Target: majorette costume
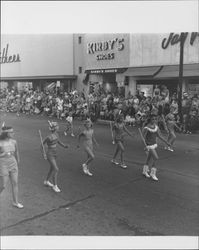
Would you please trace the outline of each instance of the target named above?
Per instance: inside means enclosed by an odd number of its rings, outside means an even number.
[[[153,129],[146,126],[146,127],[143,128],[147,130],[147,131],[146,135],[145,140],[147,147],[148,150],[152,149],[156,149],[158,145],[157,144],[157,140],[156,142],[158,127],[156,124],[154,129]]]
[[[57,156],[57,144],[59,137],[57,133],[52,133],[54,134],[50,134],[46,139],[46,143],[48,147],[47,153],[47,157],[48,159],[51,158],[56,158]],[[51,122],[50,125],[49,129],[52,130],[57,126],[58,126],[57,122]]]
[[[0,140],[0,176],[4,176],[9,175],[9,172],[18,172],[18,168],[17,163],[15,156],[15,148],[16,142],[15,140],[10,138],[9,140]],[[7,130],[3,130],[3,132],[13,132],[13,129],[9,129]]]

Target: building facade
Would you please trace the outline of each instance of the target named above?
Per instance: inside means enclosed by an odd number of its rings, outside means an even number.
[[[1,87],[9,86],[18,88],[20,90],[26,87],[38,88],[42,89],[49,85],[55,85],[66,90],[69,90],[76,86],[76,81],[77,75],[75,75],[74,66],[73,34],[62,35],[1,35],[1,55],[0,59],[1,67]]]
[[[1,35],[1,53],[0,57],[1,69],[1,80],[0,87],[11,86],[15,86],[20,90],[27,86],[43,89],[47,86],[55,85],[66,91],[76,89],[80,91],[84,91],[86,95],[93,89],[100,85],[108,92],[118,93],[126,96],[130,93],[135,94],[138,89],[147,95],[151,95],[155,85],[165,85],[169,89],[171,93],[177,92],[179,75],[180,46],[181,34],[170,33],[166,34],[126,34],[117,33],[113,34],[80,34],[48,35]],[[192,95],[199,94],[199,32],[193,32],[191,33],[185,33],[184,46],[183,89]]]
[[[85,35],[85,44],[84,48],[85,54],[85,63],[86,71],[89,75],[89,81],[91,82],[103,84],[107,90],[114,92],[119,89],[123,88],[123,92],[128,96],[128,93],[135,94],[137,89],[145,93],[145,95],[152,95],[153,89],[155,85],[165,85],[169,89],[171,93],[177,92],[179,72],[180,46],[181,34],[169,33],[171,34],[127,34]],[[183,91],[186,91],[192,94],[199,94],[199,32],[193,32],[191,33],[186,33],[184,44]]]

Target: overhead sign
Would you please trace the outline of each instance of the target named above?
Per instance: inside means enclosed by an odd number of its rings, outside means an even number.
[[[123,73],[128,69],[126,68],[115,68],[111,69],[99,69],[87,70],[84,72],[91,74],[96,74],[111,73]]]
[[[103,53],[97,54],[96,57],[97,60],[110,60],[115,58],[114,50],[119,51],[123,50],[125,45],[124,44],[124,38],[116,38],[109,40],[105,41],[95,42],[91,42],[87,44],[87,53],[90,54],[94,54],[97,52],[105,52]],[[107,52],[109,53],[106,53]]]
[[[181,42],[181,40],[184,44],[185,42],[188,38],[188,34],[190,33],[186,32],[185,32],[183,37],[182,34],[180,34],[170,33],[168,38],[164,38],[162,41],[162,48],[165,49],[170,45],[171,45],[171,46]],[[190,36],[189,43],[191,45],[193,45],[197,37],[199,38],[199,32],[192,32]]]
[[[129,63],[129,34],[125,34],[119,33],[117,34],[86,34],[85,36],[84,53],[85,63],[85,67],[87,70],[96,69],[108,69],[128,67]]]

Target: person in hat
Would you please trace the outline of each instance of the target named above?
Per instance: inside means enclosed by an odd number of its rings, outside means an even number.
[[[120,114],[116,119],[116,120],[113,126],[113,134],[114,140],[116,147],[116,149],[113,157],[111,161],[112,163],[116,165],[120,165],[123,169],[127,168],[127,166],[124,162],[123,155],[125,150],[124,145],[124,137],[126,133],[130,136],[133,137],[133,136],[126,127],[124,122],[124,118],[122,114]],[[120,163],[116,161],[116,158],[119,152],[120,152],[120,157],[121,163],[119,164]]]
[[[12,127],[3,125],[5,126],[2,127],[2,131],[0,135],[0,193],[4,190],[8,181],[9,178],[11,182],[13,201],[13,206],[20,209],[24,207],[23,206],[22,204],[18,202],[18,174],[19,154],[16,140],[13,139],[13,136],[14,132]]]
[[[160,139],[170,147],[171,147],[170,143],[165,139],[162,136],[160,132],[160,130],[156,123],[157,123],[157,116],[152,114],[148,119],[143,129],[143,136],[146,146],[146,148],[148,152],[145,164],[143,167],[143,171],[142,173],[145,177],[149,178],[151,177],[154,181],[158,181],[158,179],[156,175],[157,170],[156,166],[156,162],[158,159],[158,155],[156,151],[157,146],[157,138],[159,138]],[[151,170],[149,175],[148,171],[149,173],[149,163],[152,159],[152,165]]]
[[[59,129],[58,123],[56,122],[49,122],[49,129],[51,132],[51,134],[46,137],[43,141],[43,145],[47,144],[47,151],[46,156],[44,153],[44,159],[47,159],[50,165],[50,169],[49,170],[45,182],[44,180],[44,185],[47,186],[52,187],[52,189],[56,192],[61,192],[57,184],[57,180],[58,172],[59,168],[58,168],[56,160],[57,156],[57,144],[65,148],[67,148],[70,146],[66,145],[59,140],[59,137],[57,132]],[[50,178],[52,177],[52,181],[53,183],[50,182]]]
[[[93,141],[95,145],[98,146],[98,144],[94,136],[94,131],[92,127],[92,123],[90,119],[87,119],[84,123],[84,125],[85,129],[81,132],[79,133],[78,138],[78,146],[79,148],[80,139],[83,138],[83,146],[85,151],[87,155],[87,159],[86,159],[85,163],[82,164],[83,172],[87,175],[91,176],[94,175],[90,172],[89,165],[94,159],[95,158],[93,150]]]

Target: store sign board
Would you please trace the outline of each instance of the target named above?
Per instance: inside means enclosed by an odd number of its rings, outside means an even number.
[[[192,64],[199,63],[199,32],[193,32],[189,33],[185,32],[183,37],[181,34],[174,33],[146,34],[130,34],[130,67],[144,67],[148,66],[171,65],[178,65],[180,56],[180,42],[183,38],[184,46],[184,64]]]
[[[1,78],[11,78],[29,77],[33,78],[47,76],[72,75],[74,74],[73,63],[73,34],[39,34],[35,35],[19,34],[12,35],[8,34],[1,34]]]
[[[85,73],[93,74],[97,74],[110,73],[123,73],[128,69],[126,68],[116,68],[112,69],[100,69],[86,70]]]
[[[161,45],[163,49],[167,49],[169,45],[173,46],[174,45],[183,42],[181,43],[185,43],[185,42],[188,38],[188,34],[190,33],[186,32],[183,35],[182,33],[180,34],[170,33],[168,38],[164,38]],[[192,32],[190,35],[189,40],[189,44],[192,45],[193,45],[196,40],[197,37],[199,37],[199,32]]]
[[[115,38],[110,40],[98,42],[93,42],[87,43],[87,53],[90,54],[97,54],[96,57],[97,60],[110,60],[115,58],[115,50],[117,51],[121,51],[123,50],[125,46],[124,42],[124,38],[117,38],[117,37]],[[101,52],[101,54],[98,54],[98,52]]]
[[[6,47],[3,48],[2,52],[0,52],[0,64],[9,63],[20,62],[21,60],[20,61],[20,56],[19,54],[15,54],[11,55],[9,53],[9,44],[6,44]]]
[[[105,69],[124,67],[128,67],[129,61],[129,34],[87,34],[85,37],[85,42],[84,53],[86,64],[86,69]]]

